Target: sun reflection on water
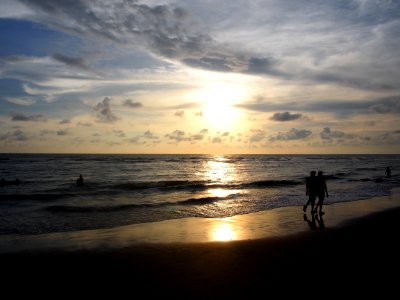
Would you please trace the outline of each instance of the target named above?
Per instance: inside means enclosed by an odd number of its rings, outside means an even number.
[[[236,180],[236,171],[234,165],[227,162],[227,159],[222,156],[218,156],[213,159],[214,160],[209,160],[205,166],[204,170],[206,179],[215,182],[219,182],[224,183]]]
[[[236,233],[232,225],[228,223],[222,223],[224,224],[219,224],[213,229],[212,234],[212,239],[215,241],[228,241],[235,240],[236,238]]]

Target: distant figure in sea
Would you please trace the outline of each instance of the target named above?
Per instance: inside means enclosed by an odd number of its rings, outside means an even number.
[[[317,182],[317,187],[318,191],[317,192],[318,202],[315,208],[315,211],[319,210],[318,211],[320,215],[324,214],[323,210],[322,212],[322,207],[324,202],[325,194],[327,198],[329,196],[326,183],[326,182],[323,176],[323,171],[318,171]]]
[[[311,205],[311,213],[314,214],[314,209],[315,201],[317,196],[318,188],[318,184],[316,176],[316,171],[311,171],[309,176],[306,180],[306,196],[308,196],[308,199],[306,203],[303,207],[303,211],[306,212],[308,205],[312,204]]]
[[[391,178],[391,171],[390,167],[387,167],[385,171],[386,177],[387,178]]]
[[[79,175],[79,177],[76,181],[77,186],[82,186],[84,183],[82,175]]]

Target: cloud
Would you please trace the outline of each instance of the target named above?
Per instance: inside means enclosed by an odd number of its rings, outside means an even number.
[[[63,119],[58,123],[61,124],[69,124],[72,122],[68,119]]]
[[[12,121],[23,121],[42,122],[46,122],[47,120],[44,116],[40,114],[34,115],[27,115],[21,112],[12,111],[10,112],[12,119]]]
[[[159,138],[159,137],[154,135],[151,131],[147,130],[145,133],[144,131],[143,138],[147,139],[158,140]]]
[[[98,103],[94,108],[97,113],[97,120],[100,122],[108,123],[112,123],[118,120],[118,119],[111,110],[110,103],[111,99],[109,97],[105,97],[102,101],[103,102]]]
[[[195,135],[191,135],[190,138],[191,141],[201,140],[205,137],[204,136],[203,134],[193,134]]]
[[[7,132],[6,134],[0,135],[0,140],[3,141],[7,142],[18,141],[25,141],[30,139],[19,129],[12,132]]]
[[[282,121],[282,122],[286,121],[290,121],[298,119],[302,117],[302,114],[292,114],[289,112],[285,112],[281,113],[277,112],[278,113],[274,113],[274,114],[271,118],[270,116],[270,120],[277,121]]]
[[[138,144],[143,143],[141,144],[146,144],[146,141],[143,141],[143,139],[147,140],[151,140],[154,143],[158,143],[160,139],[160,138],[150,131],[148,130],[144,132],[143,135],[138,135],[130,139],[129,138],[129,142],[134,144]]]
[[[125,133],[121,130],[113,130],[113,133],[118,137],[125,137]]]
[[[134,102],[130,99],[126,99],[123,103],[124,106],[131,108],[138,108],[143,107],[143,104],[140,102]]]
[[[181,130],[176,130],[169,134],[166,134],[165,137],[176,142],[187,141],[190,139],[186,137],[185,136],[185,132]]]
[[[52,58],[69,66],[81,69],[88,70],[89,70],[89,68],[86,64],[82,58],[78,58],[70,57],[60,54],[54,54],[53,53]]]
[[[293,128],[290,131],[286,132],[279,132],[278,135],[274,136],[275,137],[270,137],[269,141],[286,141],[295,140],[304,139],[308,137],[312,134],[312,132],[308,130],[300,130]]]
[[[381,91],[399,90],[398,78],[400,74],[398,69],[399,59],[397,53],[400,45],[398,12],[400,8],[398,1],[383,1],[390,4],[376,4],[382,1],[366,1],[358,0],[333,2],[303,1],[298,5],[285,1],[255,1],[250,5],[244,5],[239,1],[223,1],[219,4],[188,2],[172,2],[124,0],[114,1],[92,0],[75,0],[72,5],[70,0],[21,0],[31,11],[29,15],[21,14],[26,18],[42,23],[53,29],[57,29],[80,37],[85,40],[102,40],[148,52],[153,56],[165,61],[182,63],[192,67],[223,72],[237,72],[278,77],[290,81],[295,80],[306,84],[313,83],[324,84],[328,83],[360,89]],[[79,58],[74,58],[63,55],[55,57],[60,61],[76,67],[84,68],[86,64]]]
[[[64,136],[68,134],[67,130],[59,130],[56,132],[57,136]]]
[[[351,134],[347,134],[341,131],[332,131],[329,127],[325,127],[321,133],[320,134],[321,139],[325,140],[340,139],[352,139],[356,137],[355,135]]]
[[[179,110],[175,112],[174,115],[175,116],[182,118],[183,118],[185,113],[183,110]]]
[[[383,114],[392,113],[399,114],[400,112],[400,96],[394,96],[392,97],[388,97],[376,100],[373,104],[369,106],[369,111],[374,113]]]
[[[77,124],[77,126],[87,127],[91,127],[93,125],[91,123],[87,122],[83,122],[79,121]]]
[[[266,134],[264,130],[252,130],[252,133],[249,139],[250,142],[253,143],[262,141],[266,136]]]
[[[72,6],[69,0],[60,0],[55,2],[50,0],[27,0],[22,1],[35,12],[33,18],[54,28],[83,37],[94,36],[120,44],[134,47],[138,45],[150,51],[157,56],[178,61],[193,67],[221,71],[274,74],[273,66],[276,64],[269,58],[259,58],[241,51],[233,51],[232,47],[221,44],[210,35],[199,22],[195,21],[195,15],[190,13],[187,9],[169,4],[151,6],[137,1],[122,0],[117,2],[75,0]],[[85,66],[82,60],[55,54],[54,58],[70,65],[81,68]]]
[[[27,96],[28,97],[5,97],[5,100],[11,103],[23,106],[29,106],[37,102],[31,97]]]
[[[219,137],[215,137],[212,139],[212,143],[217,144],[218,144],[222,143],[222,139]]]
[[[337,100],[314,99],[308,101],[292,100],[294,101],[284,102],[276,100],[269,100],[261,96],[257,96],[252,101],[236,104],[235,107],[242,109],[259,112],[273,112],[273,111],[286,109],[289,104],[292,111],[321,112],[326,112],[335,113],[342,116],[353,114],[384,113],[400,113],[400,96],[395,96],[371,99],[367,99],[362,101],[358,100],[336,99]],[[273,118],[280,118],[291,117],[297,115],[301,115],[298,117],[305,117],[300,114],[293,114],[289,112],[286,112],[279,115],[274,114]]]

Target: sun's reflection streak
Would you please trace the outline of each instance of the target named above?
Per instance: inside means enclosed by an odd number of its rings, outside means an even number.
[[[203,171],[207,181],[208,180],[214,182],[225,183],[233,181],[237,179],[236,168],[235,170],[234,164],[229,163],[225,157],[221,156],[217,156],[212,160],[207,161]]]
[[[228,223],[222,223],[224,224],[219,224],[214,228],[212,229],[211,236],[212,240],[217,241],[231,241],[236,239],[236,233],[232,225]]]

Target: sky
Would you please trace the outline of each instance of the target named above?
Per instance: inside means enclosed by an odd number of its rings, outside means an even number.
[[[0,152],[69,153],[179,153],[240,154],[295,154],[400,153],[400,0],[217,0],[0,0]]]

